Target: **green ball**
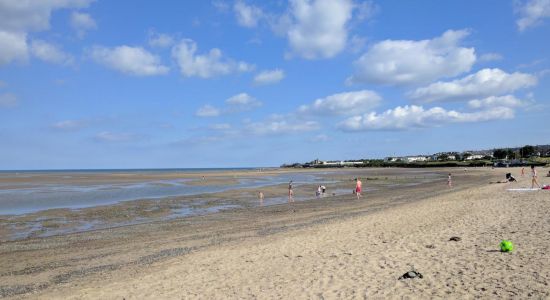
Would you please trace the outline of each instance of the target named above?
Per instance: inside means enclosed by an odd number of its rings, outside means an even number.
[[[502,240],[500,244],[500,248],[502,252],[512,252],[514,247],[512,242],[507,240]]]

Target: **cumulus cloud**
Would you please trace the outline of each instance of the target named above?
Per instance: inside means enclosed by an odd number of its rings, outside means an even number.
[[[92,30],[97,28],[97,25],[95,21],[89,14],[77,12],[73,12],[71,15],[70,23],[72,28],[76,31],[79,38],[83,38],[85,35],[87,31]]]
[[[303,105],[299,107],[298,112],[302,114],[339,115],[345,115],[362,113],[370,111],[377,106],[378,106],[382,98],[375,92],[368,90],[362,90],[360,91],[348,92],[335,94],[322,98],[316,99],[311,105]]]
[[[374,112],[358,116],[350,117],[339,124],[338,128],[344,131],[363,131],[386,130],[405,130],[417,128],[435,127],[450,123],[467,123],[506,119],[510,119],[514,117],[514,110],[508,107],[497,107],[481,111],[464,113],[451,110],[446,110],[440,107],[434,107],[429,109],[425,109],[421,106],[412,105],[403,107],[399,106],[379,114]]]
[[[49,23],[50,17],[53,11],[58,9],[77,8],[83,8],[88,6],[94,0],[43,0],[39,1],[25,0],[20,0],[16,1],[10,0],[0,0],[0,29],[17,32],[40,31],[49,29]]]
[[[25,33],[20,33],[4,31],[0,30],[0,65],[8,64],[14,61],[25,62],[28,58],[28,51],[27,38]]]
[[[262,102],[251,96],[246,93],[240,93],[225,100],[225,107],[222,109],[215,107],[211,105],[205,105],[197,110],[195,115],[201,117],[215,117],[224,114],[236,113],[246,111],[248,111],[261,106]]]
[[[241,93],[226,99],[225,103],[228,105],[227,112],[238,112],[251,110],[261,106],[262,102],[251,96],[246,93]]]
[[[182,75],[186,77],[194,77],[207,78],[239,72],[246,72],[254,70],[254,66],[244,62],[237,62],[229,58],[223,57],[221,50],[216,48],[211,49],[208,53],[200,55],[196,54],[197,50],[197,44],[192,40],[188,39],[184,39],[172,49],[172,55],[178,64]]]
[[[475,109],[483,108],[500,107],[511,107],[509,108],[521,107],[527,105],[527,102],[517,98],[512,95],[507,95],[505,96],[491,96],[486,98],[480,99],[476,99],[468,101],[468,107]]]
[[[132,47],[125,45],[113,48],[94,46],[90,52],[90,56],[97,62],[110,68],[127,74],[139,76],[148,76],[166,74],[170,69],[162,64],[159,57],[140,47]]]
[[[263,71],[254,77],[254,83],[259,85],[266,84],[271,84],[276,83],[282,80],[285,76],[285,74],[283,70],[279,69],[274,69],[276,70],[269,70]]]
[[[164,48],[166,48],[172,46],[175,42],[173,37],[167,34],[152,32],[154,31],[150,31],[149,34],[149,38],[148,42],[151,47]]]
[[[460,79],[454,80],[450,82],[437,82],[425,87],[419,88],[409,94],[411,98],[419,102],[433,102],[458,101],[500,95],[516,91],[517,90],[530,87],[537,84],[537,78],[529,74],[517,72],[510,74],[496,68],[494,69],[484,69]]]
[[[16,106],[18,104],[18,100],[16,96],[17,95],[15,95],[11,93],[3,93],[5,94],[0,94],[0,108],[8,108]]]
[[[215,117],[220,115],[221,111],[217,108],[211,105],[208,105],[208,104],[201,107],[196,111],[195,115],[199,117]]]
[[[262,17],[263,13],[261,9],[253,5],[249,5],[242,1],[239,0],[235,2],[233,8],[239,25],[246,27],[252,28],[257,26],[258,22]]]
[[[523,31],[528,28],[537,26],[543,23],[543,19],[550,17],[550,0],[527,0],[529,1],[524,1],[516,8],[516,12],[520,15],[520,18],[516,21],[519,31]]]
[[[71,65],[74,63],[74,59],[72,55],[68,54],[63,51],[56,45],[40,40],[33,40],[31,44],[31,52],[33,56],[38,58],[43,61],[50,63],[66,65]]]
[[[48,30],[50,26],[49,21],[53,11],[59,9],[87,7],[93,0],[43,0],[39,1],[23,0],[18,1],[6,0],[0,0],[0,65],[6,64],[16,61],[26,61],[28,56],[27,36],[29,32]]]
[[[465,37],[469,35],[469,30],[448,30],[441,36],[433,39],[416,41],[412,40],[386,40],[375,44],[354,63],[355,73],[348,79],[348,83],[370,83],[394,85],[403,85],[425,83],[444,77],[451,77],[469,71],[476,60],[476,56],[474,48],[461,47],[460,44]]]
[[[346,46],[348,34],[348,30],[347,25],[352,16],[352,11],[354,6],[351,0],[334,1],[332,0],[292,0],[290,4],[290,13],[282,18],[284,26],[287,27],[285,31],[291,51],[290,55],[294,55],[308,59],[329,58],[334,56],[342,51]]]

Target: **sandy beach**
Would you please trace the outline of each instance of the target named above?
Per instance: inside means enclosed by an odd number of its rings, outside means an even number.
[[[446,176],[436,181],[369,193],[359,200],[350,194],[309,201],[235,209],[207,215],[41,238],[4,242],[0,245],[0,296],[18,299],[284,299],[471,298],[550,298],[550,288],[550,191],[513,192],[506,189],[513,187],[530,187],[529,178],[519,178],[519,183],[509,184],[489,183],[502,180],[507,172],[519,173],[519,169],[480,169],[464,170],[435,170],[441,174],[453,172],[454,189],[446,188]],[[502,239],[512,240],[516,248],[510,253],[499,252],[499,244]],[[414,269],[424,276],[419,278],[399,280],[400,275]],[[286,187],[280,186],[267,192],[277,193]],[[549,184],[550,179],[542,177],[538,180],[543,184]],[[459,241],[451,241],[450,237],[459,237]]]

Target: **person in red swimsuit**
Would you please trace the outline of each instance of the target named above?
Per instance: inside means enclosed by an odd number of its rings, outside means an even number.
[[[358,200],[361,197],[362,183],[360,179],[359,178],[355,178],[356,184],[355,193],[357,197]]]

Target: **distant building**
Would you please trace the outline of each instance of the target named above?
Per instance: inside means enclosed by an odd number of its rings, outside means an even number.
[[[467,160],[472,160],[481,159],[486,156],[479,154],[474,154],[469,156],[468,156],[464,159]]]
[[[429,160],[428,157],[424,156],[406,156],[408,157],[404,157],[403,160],[409,163],[414,162],[424,162]]]

